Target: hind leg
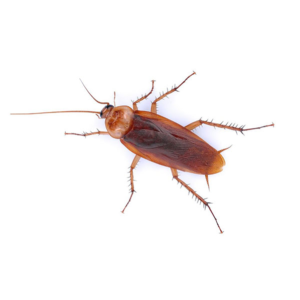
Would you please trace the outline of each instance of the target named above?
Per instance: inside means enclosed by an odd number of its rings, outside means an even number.
[[[273,123],[269,125],[259,126],[261,127],[250,128],[244,129],[245,125],[243,126],[238,127],[236,124],[233,124],[227,125],[228,123],[224,125],[223,122],[220,124],[202,120],[201,119],[199,120],[189,124],[186,126],[184,127],[190,130],[192,130],[195,128],[204,124],[210,126],[227,129],[236,131],[237,133],[238,131],[241,132],[243,134],[244,131],[248,131],[252,130],[259,129],[267,127],[274,126],[274,123]]]
[[[171,171],[174,179],[187,189],[190,192],[199,200],[202,202],[205,207],[208,207],[212,215],[213,216],[220,231],[220,233],[224,233],[223,232],[220,227],[217,220],[210,207],[208,202],[203,198],[199,195],[190,187],[183,181],[178,177],[178,173],[176,169],[171,168]]]

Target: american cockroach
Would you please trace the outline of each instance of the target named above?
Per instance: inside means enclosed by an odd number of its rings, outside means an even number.
[[[152,87],[149,93],[133,102],[133,108],[126,106],[115,106],[115,93],[114,96],[114,105],[96,100],[81,81],[84,87],[91,97],[97,102],[106,106],[100,112],[94,111],[59,111],[32,113],[15,113],[12,115],[24,115],[54,113],[91,113],[96,114],[98,118],[105,119],[105,124],[107,131],[99,131],[81,134],[75,133],[64,133],[67,135],[72,135],[85,136],[107,134],[116,139],[120,139],[121,143],[132,152],[136,155],[135,156],[130,167],[130,177],[131,193],[129,199],[122,212],[123,213],[130,202],[134,193],[133,171],[141,157],[153,162],[170,168],[173,178],[190,192],[199,201],[203,203],[204,207],[208,207],[221,233],[223,233],[217,220],[208,202],[198,194],[178,176],[178,170],[198,174],[204,175],[209,188],[208,176],[221,172],[225,163],[224,157],[220,153],[228,148],[217,150],[191,131],[195,128],[204,124],[207,125],[236,131],[242,133],[245,131],[260,129],[266,127],[275,126],[273,124],[252,128],[245,129],[244,126],[239,127],[233,124],[227,125],[206,121],[201,119],[184,126],[178,124],[171,120],[157,114],[157,103],[164,98],[176,91],[192,76],[197,73],[193,72],[179,85],[173,88],[154,100],[151,105],[151,112],[138,110],[137,104],[147,98],[154,91],[154,80],[152,80]]]

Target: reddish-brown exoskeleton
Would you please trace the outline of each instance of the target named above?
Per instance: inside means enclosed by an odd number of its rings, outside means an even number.
[[[168,95],[176,91],[192,76],[197,73],[193,72],[179,85],[155,99],[151,106],[151,112],[143,111],[138,110],[137,104],[148,97],[153,92],[154,86],[153,80],[151,90],[148,94],[133,102],[133,109],[128,106],[114,106],[107,102],[100,102],[94,98],[84,86],[87,91],[95,101],[106,106],[99,113],[94,111],[62,111],[35,113],[28,113],[32,114],[54,113],[71,112],[77,112],[96,113],[99,118],[105,119],[105,124],[107,132],[100,131],[80,134],[74,133],[64,133],[67,135],[75,135],[86,136],[98,134],[108,134],[114,138],[120,139],[122,144],[136,155],[130,167],[130,172],[131,194],[128,202],[122,211],[123,213],[131,200],[134,192],[133,171],[141,157],[153,162],[170,168],[172,173],[173,178],[181,184],[209,209],[216,222],[221,233],[223,233],[214,214],[213,213],[208,202],[198,194],[178,176],[177,170],[198,174],[205,175],[209,187],[208,176],[222,171],[225,161],[221,153],[228,148],[217,151],[202,139],[191,131],[202,124],[241,132],[273,126],[274,124],[253,128],[244,129],[244,126],[239,127],[198,120],[184,127],[172,121],[157,114],[157,102],[161,100]]]

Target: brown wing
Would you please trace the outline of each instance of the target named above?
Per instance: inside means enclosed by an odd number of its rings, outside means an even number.
[[[132,152],[150,161],[169,167],[188,172],[200,174],[212,174],[220,172],[225,162],[220,153],[192,132],[178,124],[168,119],[153,113],[144,111],[136,111],[134,116],[133,127],[120,141]]]

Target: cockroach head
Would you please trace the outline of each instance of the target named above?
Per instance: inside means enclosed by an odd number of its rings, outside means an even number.
[[[110,111],[114,108],[114,106],[109,104],[107,105],[101,110],[100,115],[101,118],[105,118],[109,115]]]

